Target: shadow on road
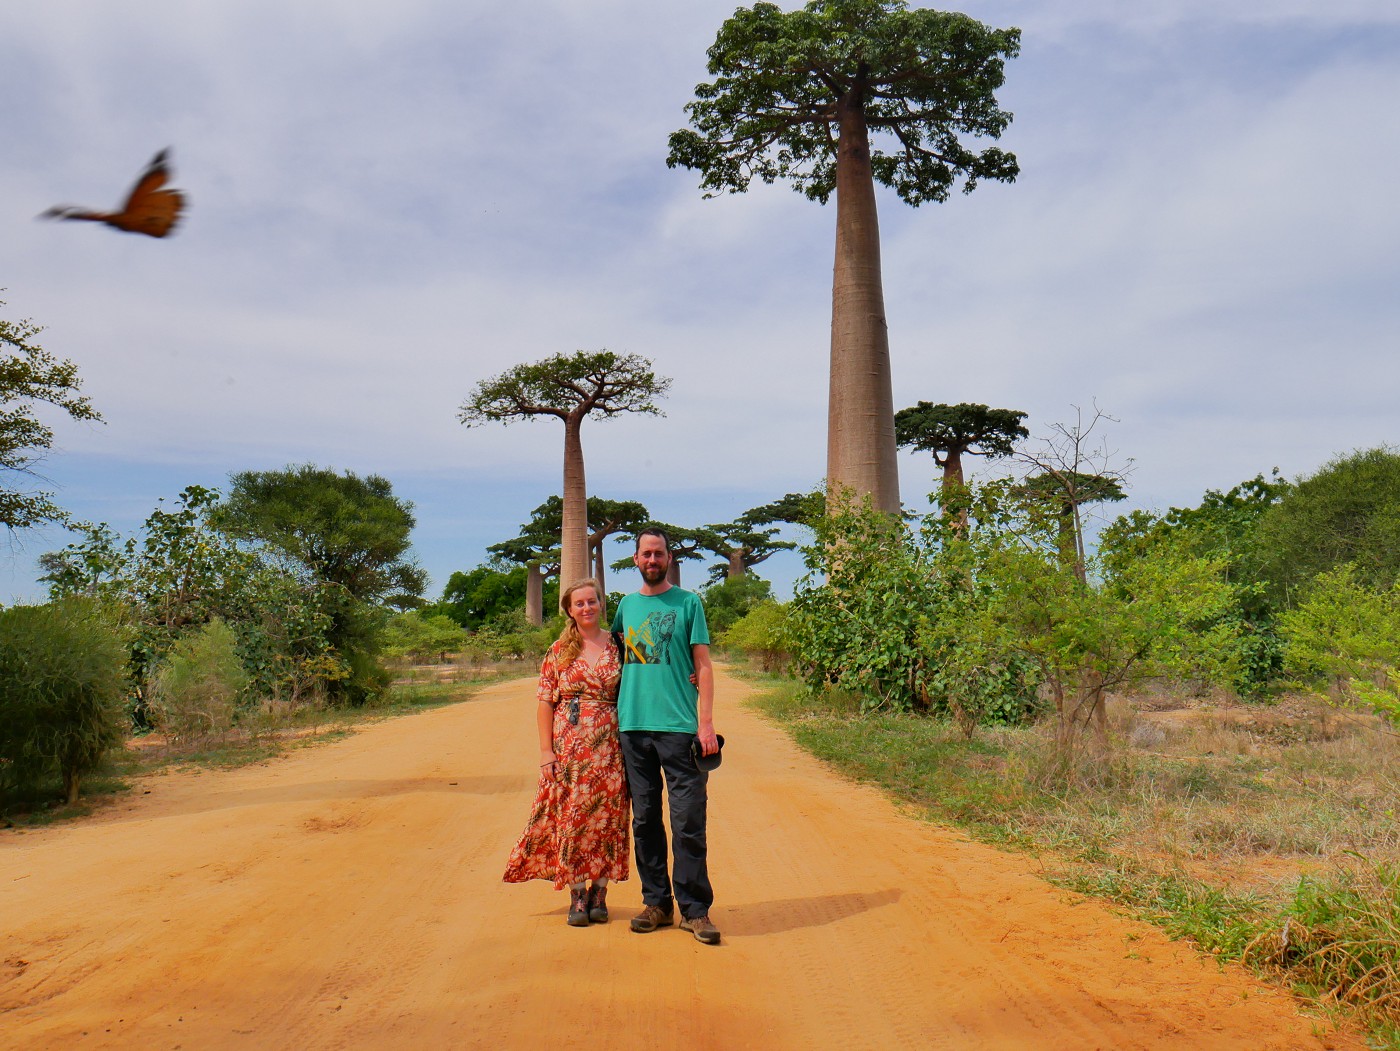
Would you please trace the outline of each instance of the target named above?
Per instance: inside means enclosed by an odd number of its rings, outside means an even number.
[[[872,892],[826,895],[804,898],[793,898],[735,906],[718,906],[715,915],[726,937],[767,935],[828,924],[898,902],[902,894],[898,888]]]

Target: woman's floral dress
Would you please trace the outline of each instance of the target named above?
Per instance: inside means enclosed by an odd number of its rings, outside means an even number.
[[[512,883],[538,879],[551,880],[556,889],[601,878],[624,881],[629,875],[629,818],[630,804],[619,741],[616,704],[622,666],[611,639],[593,668],[578,658],[562,673],[557,666],[557,641],[543,659],[537,695],[540,702],[554,703],[553,740],[557,760],[553,778],[542,769],[537,795],[525,831],[512,851],[502,880]],[[577,723],[570,721],[576,698]]]

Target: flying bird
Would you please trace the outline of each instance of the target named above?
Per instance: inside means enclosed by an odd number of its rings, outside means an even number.
[[[170,150],[166,149],[157,153],[137,180],[121,211],[113,213],[97,212],[74,206],[56,206],[41,214],[42,218],[97,221],[126,232],[139,233],[158,238],[166,237],[178,223],[185,201],[182,191],[163,188],[171,175],[166,159]]]

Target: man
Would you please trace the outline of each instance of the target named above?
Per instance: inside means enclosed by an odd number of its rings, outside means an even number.
[[[667,581],[671,560],[668,538],[662,530],[650,527],[637,534],[634,561],[642,576],[642,587],[620,601],[612,627],[622,634],[625,654],[618,706],[619,729],[632,799],[636,867],[642,883],[644,911],[630,921],[633,932],[648,933],[673,923],[675,904],[681,908],[680,926],[704,944],[718,944],[721,935],[708,916],[713,897],[707,869],[706,816],[708,773],[698,767],[691,745],[697,740],[705,756],[720,750],[713,723],[713,674],[709,654],[709,638],[703,607],[697,596]],[[666,830],[661,809],[664,779],[669,804],[674,872],[668,874]]]

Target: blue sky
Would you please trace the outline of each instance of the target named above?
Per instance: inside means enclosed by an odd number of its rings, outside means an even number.
[[[386,477],[417,506],[416,553],[439,589],[453,570],[473,567],[560,486],[562,429],[554,420],[466,430],[455,411],[475,383],[520,362],[597,347],[646,356],[675,383],[664,416],[587,422],[583,431],[590,493],[645,502],[657,517],[687,526],[721,521],[822,478],[834,212],[779,186],[703,201],[693,172],[667,170],[663,158],[731,0],[540,3],[521,8],[459,0],[381,4],[52,0],[0,14],[6,149],[0,155],[0,285],[4,316],[41,322],[45,349],[76,362],[103,426],[52,417],[58,439],[43,469],[68,511],[128,531],[187,483],[220,485],[230,472],[307,462]],[[1129,506],[1166,509],[1278,466],[1290,478],[1316,469],[1337,453],[1399,441],[1400,219],[1393,188],[1400,155],[1400,12],[1389,0],[1113,3],[1102,0],[965,4],[969,15],[1024,32],[1001,99],[1017,116],[1001,144],[1019,155],[1022,177],[918,210],[879,194],[896,403],[977,401],[1026,411],[1035,434],[1095,403],[1116,418],[1109,443],[1132,468]],[[151,154],[168,145],[190,206],[183,228],[163,242],[89,224],[35,222],[54,203],[114,207]],[[33,558],[66,540],[52,528],[0,540],[0,603],[39,597]],[[927,457],[900,457],[904,502],[920,507],[935,470]],[[787,556],[764,566],[783,591],[801,569]]]

